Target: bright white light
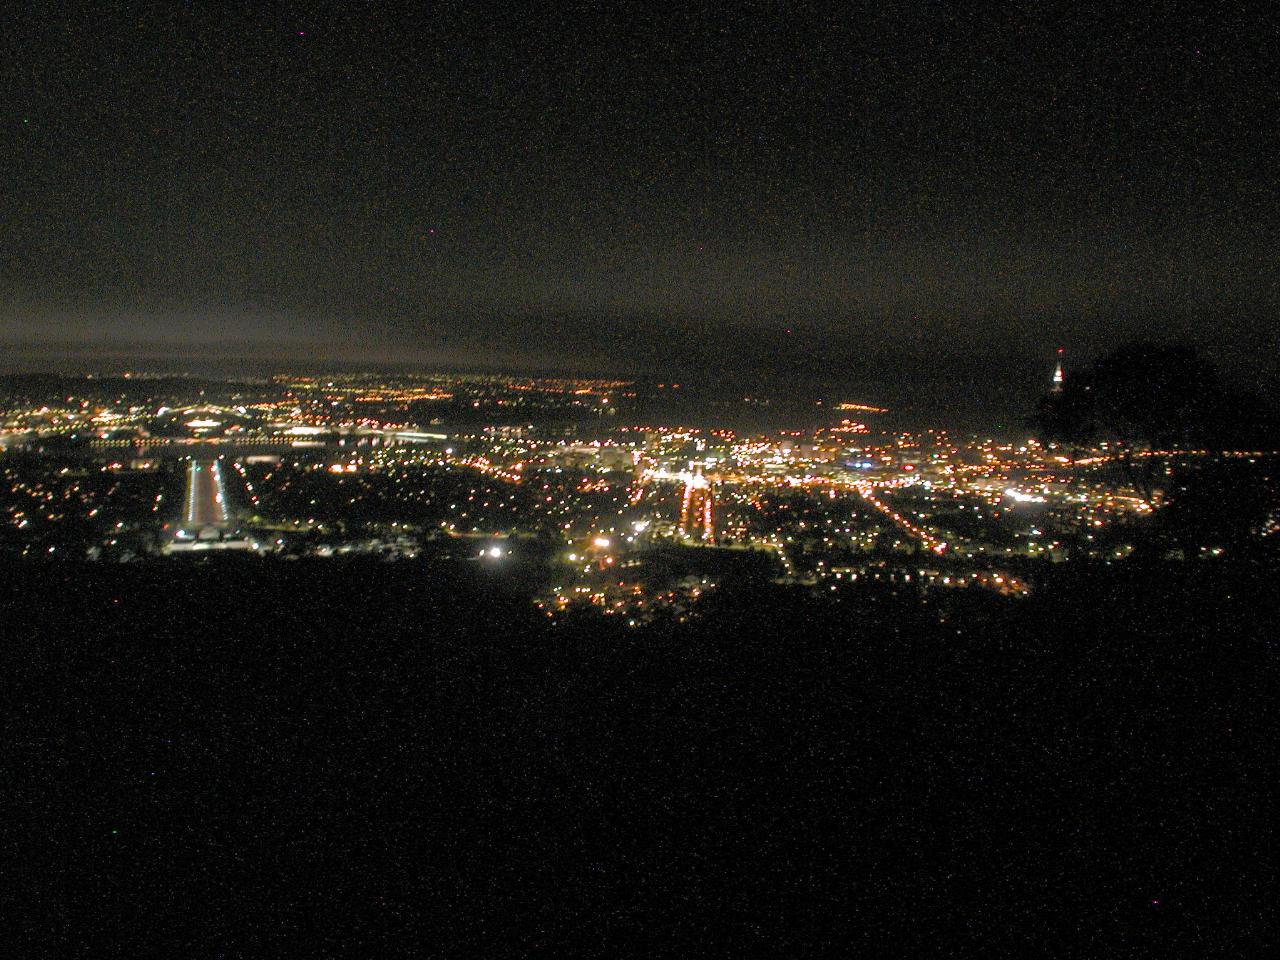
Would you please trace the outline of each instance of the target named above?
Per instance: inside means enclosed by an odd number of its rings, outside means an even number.
[[[1004,491],[1005,495],[1016,502],[1027,502],[1042,503],[1046,502],[1046,498],[1042,496],[1038,496],[1024,493],[1014,488],[1009,488]]]
[[[504,554],[500,547],[495,546],[490,548],[487,551],[489,557],[494,558],[499,558]]]
[[[593,545],[598,548],[605,549],[611,546],[611,540],[607,537],[596,537],[593,541]]]

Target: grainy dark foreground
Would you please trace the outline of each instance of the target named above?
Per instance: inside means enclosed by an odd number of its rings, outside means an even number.
[[[723,599],[708,618],[678,626],[550,625],[520,597],[452,568],[381,564],[20,565],[2,571],[5,779],[6,928],[24,956],[683,956],[712,955],[1083,956],[1260,955],[1275,944],[1275,876],[1265,856],[1273,838],[1277,593],[1274,569],[1130,567],[1098,579],[1076,569],[1025,601],[956,595],[944,611],[891,592],[842,592],[823,602],[783,590]]]

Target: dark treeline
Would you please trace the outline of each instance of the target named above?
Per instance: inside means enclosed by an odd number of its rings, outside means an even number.
[[[695,622],[630,629],[610,617],[551,624],[520,595],[471,566],[329,562],[262,563],[221,558],[206,563],[13,564],[0,577],[7,697],[5,854],[10,864],[8,927],[28,956],[270,956],[736,955],[1075,956],[1260,955],[1275,944],[1275,877],[1264,860],[1272,832],[1279,592],[1273,566],[1240,562],[1062,566],[1027,600],[847,588],[821,597],[784,587],[712,593]]]

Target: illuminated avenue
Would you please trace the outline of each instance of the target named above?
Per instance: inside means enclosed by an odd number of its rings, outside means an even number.
[[[184,526],[190,528],[225,525],[229,519],[219,460],[207,461],[192,460],[188,468],[186,508],[183,519]]]

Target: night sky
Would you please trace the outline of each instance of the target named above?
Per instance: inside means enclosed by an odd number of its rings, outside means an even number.
[[[1264,4],[1131,4],[1143,11],[1097,13],[1108,4],[814,4],[451,4],[102,4],[33,4],[6,22],[0,53],[4,132],[1,148],[0,335],[11,357],[163,356],[552,367],[638,374],[672,370],[967,384],[1034,376],[1060,341],[1082,356],[1132,336],[1196,338],[1256,386],[1277,370],[1277,259],[1278,17]]]

